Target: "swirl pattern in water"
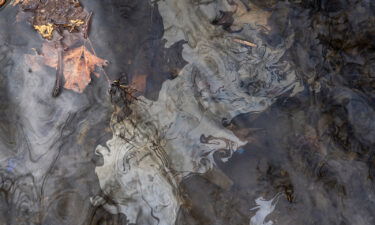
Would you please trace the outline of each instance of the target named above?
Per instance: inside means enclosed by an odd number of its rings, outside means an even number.
[[[338,0],[326,1],[300,0],[283,1],[267,0],[172,0],[154,1],[148,0],[60,1],[17,0],[5,2],[0,10],[0,154],[0,224],[87,225],[117,224],[158,225],[263,225],[304,224],[375,225],[374,177],[375,173],[374,76],[375,4],[371,1]]]

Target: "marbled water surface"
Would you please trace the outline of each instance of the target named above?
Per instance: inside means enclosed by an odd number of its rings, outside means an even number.
[[[89,36],[97,56],[110,61],[98,77],[94,76],[82,94],[64,88],[58,98],[51,97],[56,71],[44,65],[36,71],[26,57],[39,51],[44,41],[27,21],[20,19],[19,8],[8,4],[0,10],[0,225],[102,225],[106,224],[169,225],[332,225],[375,225],[375,148],[374,76],[375,70],[375,2],[368,0],[292,0],[288,1],[262,0],[80,0],[85,9],[93,14]],[[137,88],[136,98],[129,100],[119,88],[111,83],[118,80]]]

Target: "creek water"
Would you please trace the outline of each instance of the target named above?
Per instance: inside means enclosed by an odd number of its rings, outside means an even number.
[[[97,56],[110,62],[103,70],[98,69],[99,77],[93,75],[91,82],[81,94],[65,88],[57,99],[51,96],[56,70],[43,64],[37,71],[27,60],[27,56],[39,52],[45,42],[28,21],[23,19],[19,7],[8,4],[0,10],[0,225],[42,224],[47,225],[100,224],[175,225],[272,225],[301,224],[375,225],[375,148],[374,74],[375,70],[375,2],[368,0],[293,0],[287,1],[261,0],[167,0],[161,1],[139,0],[80,0],[85,9],[93,12],[89,36]],[[136,100],[126,101],[122,91],[110,84],[116,80],[132,85],[137,89]]]

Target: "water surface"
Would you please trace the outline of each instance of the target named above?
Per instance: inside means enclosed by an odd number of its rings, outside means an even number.
[[[92,75],[92,81],[82,94],[65,89],[57,99],[51,96],[56,70],[45,66],[37,72],[25,61],[25,55],[40,49],[44,41],[27,21],[15,21],[19,8],[8,5],[0,11],[0,224],[61,224],[218,225],[305,224],[374,225],[375,128],[374,123],[374,3],[368,0],[298,1],[259,1],[255,0],[181,1],[116,0],[94,1],[82,0],[82,4],[93,16],[89,37],[98,56],[111,62],[99,78]],[[118,79],[137,88],[138,100],[127,101],[122,91],[109,84]],[[255,46],[247,45],[234,40],[251,41]]]

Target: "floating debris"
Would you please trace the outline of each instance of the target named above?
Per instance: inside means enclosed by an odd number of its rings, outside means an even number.
[[[50,23],[46,25],[34,25],[35,30],[37,30],[42,37],[50,40],[53,37],[54,25]]]
[[[271,214],[274,210],[278,201],[280,194],[277,194],[275,197],[270,200],[266,200],[262,197],[257,198],[255,201],[257,205],[257,206],[251,209],[252,210],[257,210],[256,214],[250,219],[250,224],[248,225],[272,225],[274,224],[273,221],[269,221],[267,222],[265,221],[267,216]]]
[[[67,27],[69,27],[69,32],[71,32],[75,30],[76,30],[76,28],[86,23],[84,22],[86,21],[84,21],[80,19],[72,19],[74,20],[70,20],[69,24],[67,24]]]
[[[235,38],[232,40],[234,41],[241,44],[251,47],[257,47],[257,45],[251,42]]]

